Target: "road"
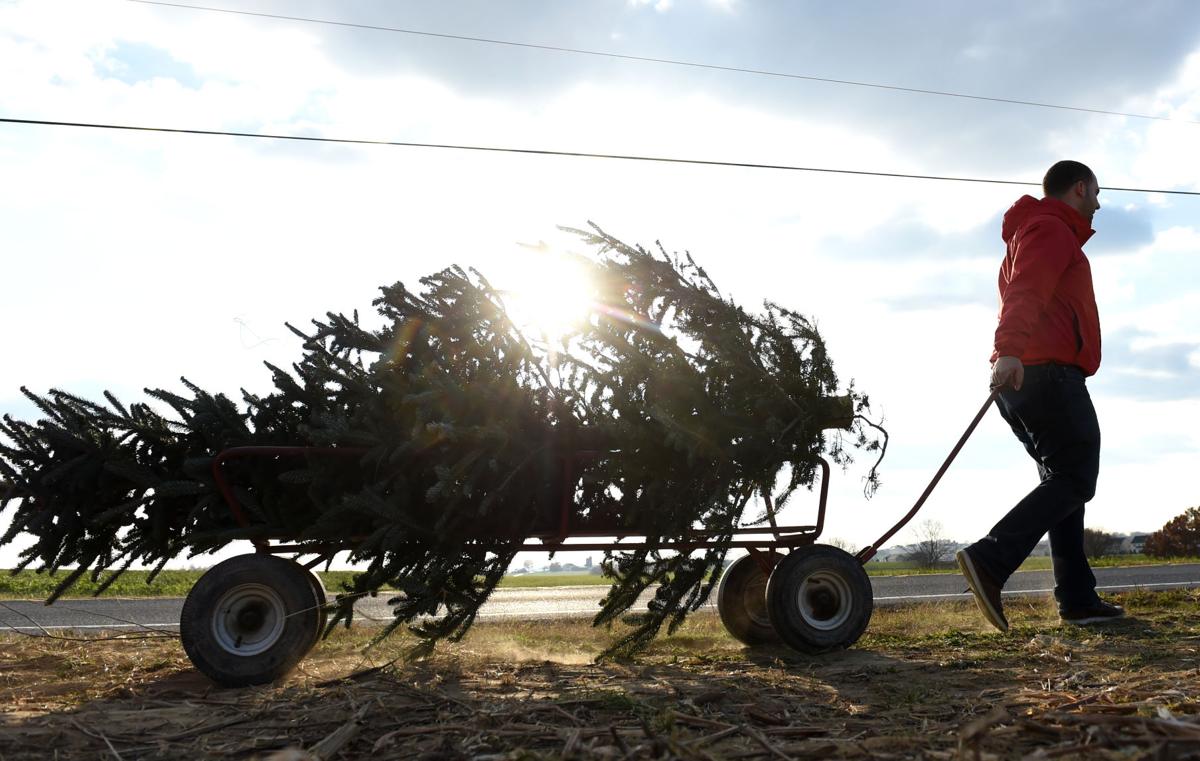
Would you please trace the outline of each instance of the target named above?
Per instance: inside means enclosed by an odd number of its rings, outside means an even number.
[[[0,630],[36,633],[69,630],[129,630],[147,628],[172,630],[177,628],[183,598],[105,598],[63,600],[48,607],[36,601],[0,601]],[[480,612],[480,619],[522,619],[585,617],[593,615],[607,587],[598,586],[499,589]],[[876,606],[907,602],[967,599],[965,581],[957,574],[872,577],[873,594]],[[1138,589],[1200,588],[1200,564],[1183,564],[1095,569],[1100,591],[1116,592]],[[1049,595],[1054,587],[1050,571],[1017,572],[1009,581],[1004,595]],[[385,596],[361,600],[355,608],[365,622],[388,620],[390,615]],[[643,607],[649,593],[638,603]]]

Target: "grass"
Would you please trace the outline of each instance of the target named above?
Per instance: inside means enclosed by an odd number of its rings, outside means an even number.
[[[869,576],[911,575],[953,573],[958,572],[955,562],[950,560],[931,568],[923,568],[914,564],[900,561],[872,562],[865,566]],[[1090,563],[1093,568],[1120,567],[1190,563],[1200,563],[1200,557],[1162,558],[1154,558],[1139,554],[1105,556],[1091,559]],[[1051,558],[1046,556],[1034,556],[1026,559],[1018,571],[1038,571],[1051,570],[1052,566]]]
[[[187,570],[169,570],[161,572],[153,583],[147,584],[148,571],[126,571],[103,595],[107,597],[184,597],[205,569]],[[8,570],[0,570],[0,599],[45,599],[66,574],[51,575],[27,570],[14,576]],[[608,585],[612,581],[602,576],[584,573],[536,573],[507,576],[500,583],[500,588],[524,588],[599,585]],[[870,576],[890,576],[947,573],[958,573],[952,562],[935,568],[920,568],[910,563],[889,561],[867,564],[866,569]],[[1200,563],[1200,558],[1192,557],[1166,560],[1139,555],[1105,556],[1091,561],[1093,567],[1157,565],[1172,563]],[[354,571],[318,572],[330,593],[338,590],[353,577]],[[66,597],[91,597],[98,585],[85,578],[67,592]],[[1026,560],[1019,570],[1050,570],[1051,562],[1049,557],[1033,557]]]
[[[206,569],[190,569],[185,570],[163,570],[151,583],[147,583],[148,571],[129,570],[124,573],[103,593],[105,597],[184,597]],[[62,571],[55,575],[27,570],[14,575],[8,570],[0,570],[0,599],[45,599],[67,574]],[[338,589],[343,581],[349,581],[355,573],[349,571],[334,571],[318,573],[328,590],[332,591]],[[85,577],[68,590],[65,597],[91,597],[99,585]]]
[[[971,603],[918,604],[877,609],[866,633],[851,650],[806,656],[782,647],[747,648],[728,637],[715,614],[694,613],[674,636],[659,638],[635,661],[593,663],[594,657],[624,629],[596,629],[579,620],[480,622],[460,643],[446,643],[426,661],[390,663],[413,641],[403,632],[366,651],[371,629],[338,630],[313,650],[297,671],[277,684],[245,690],[219,690],[193,670],[176,639],[80,641],[0,635],[0,743],[5,761],[43,758],[51,746],[60,758],[266,758],[291,747],[289,758],[427,758],[474,757],[536,761],[632,758],[738,758],[907,759],[1014,758],[1112,759],[1193,758],[1200,707],[1200,620],[1197,591],[1133,592],[1116,598],[1132,613],[1126,620],[1087,630],[1061,625],[1049,599],[1005,599],[1012,628],[1003,634],[990,629]]]
[[[163,570],[151,583],[147,583],[148,571],[127,570],[103,593],[105,597],[184,597],[206,569],[184,570]],[[0,599],[45,599],[67,574],[61,571],[55,575],[26,570],[14,575],[8,570],[0,569]],[[502,580],[501,587],[509,588],[556,587],[612,583],[598,575],[579,573],[543,573],[508,576]],[[331,593],[341,589],[341,584],[351,582],[354,571],[319,571],[318,575]],[[65,597],[91,597],[99,585],[86,578],[80,580],[66,593]]]
[[[567,573],[544,573],[511,575],[504,578],[499,585],[503,588],[525,588],[571,586],[598,585],[609,585],[612,581],[598,574],[578,573]]]

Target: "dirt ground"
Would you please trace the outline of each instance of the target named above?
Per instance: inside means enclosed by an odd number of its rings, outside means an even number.
[[[401,637],[363,653],[370,631],[341,632],[318,646],[297,672],[276,686],[239,690],[217,689],[191,668],[176,639],[155,637],[84,641],[0,636],[0,759],[304,759],[875,759],[1200,759],[1200,596],[1195,592],[1136,593],[1122,598],[1132,617],[1097,629],[1060,626],[1048,600],[1005,601],[1014,628],[1005,635],[988,630],[973,606],[954,603],[877,610],[867,634],[852,650],[812,657],[777,648],[746,649],[727,636],[713,615],[697,615],[675,636],[662,639],[635,662],[591,662],[614,633],[590,628],[585,621],[489,623],[424,662],[380,668],[405,646]]]

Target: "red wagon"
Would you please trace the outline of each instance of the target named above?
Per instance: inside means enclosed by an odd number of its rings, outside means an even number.
[[[831,466],[820,459],[820,484],[815,523],[808,525],[778,525],[769,503],[767,526],[738,528],[729,540],[698,529],[681,541],[654,544],[654,549],[684,552],[719,546],[749,550],[724,569],[716,599],[720,618],[731,635],[747,645],[782,643],[801,652],[813,653],[847,647],[856,642],[867,627],[873,609],[872,588],[864,567],[882,545],[914,517],[996,397],[993,391],[912,509],[871,545],[853,555],[836,547],[816,543],[824,528]],[[290,671],[318,641],[327,619],[327,594],[319,578],[310,569],[355,546],[355,539],[296,543],[296,534],[260,535],[252,539],[256,552],[223,561],[206,572],[188,593],[179,625],[184,648],[196,667],[221,685],[238,686],[271,682]],[[563,488],[559,504],[522,538],[521,550],[544,552],[571,550],[614,550],[647,548],[645,538],[628,534],[629,528],[605,516],[583,516],[573,509],[573,488]],[[226,474],[226,464],[241,458],[354,457],[366,451],[358,448],[272,447],[238,447],[221,451],[212,462],[213,476],[238,525],[251,530],[253,526]],[[561,455],[563,485],[575,485],[585,464],[605,456],[605,450],[575,450]],[[847,399],[823,427],[848,428],[852,418]]]

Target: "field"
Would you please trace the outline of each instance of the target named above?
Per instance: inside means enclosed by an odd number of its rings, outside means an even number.
[[[148,571],[128,570],[103,593],[103,597],[184,597],[205,570],[164,570],[151,583],[147,584]],[[53,576],[26,570],[14,575],[9,570],[0,569],[0,599],[45,599],[64,576],[65,571]],[[500,586],[507,588],[549,587],[607,584],[612,582],[598,575],[582,573],[541,573],[506,576]],[[354,575],[352,571],[323,571],[318,573],[330,594],[340,591],[342,582],[349,582]],[[67,592],[66,598],[92,597],[99,586],[84,578]]]
[[[674,637],[662,638],[636,662],[591,662],[614,634],[577,621],[481,623],[464,642],[446,646],[425,662],[388,664],[407,643],[402,634],[364,653],[369,630],[340,631],[319,646],[295,674],[275,686],[242,690],[218,690],[191,669],[175,638],[146,634],[98,641],[0,636],[0,756],[7,761],[53,758],[165,759],[254,758],[284,761],[323,759],[685,759],[1200,759],[1200,596],[1195,592],[1134,593],[1120,598],[1133,616],[1102,628],[1080,629],[1060,625],[1045,599],[1008,602],[1012,631],[994,633],[969,604],[920,605],[878,610],[865,637],[850,651],[805,657],[781,648],[746,649],[728,637],[713,615],[697,615]]]
[[[103,595],[110,597],[184,597],[203,571],[199,570],[163,570],[151,585],[146,583],[147,571],[126,571]],[[51,592],[62,577],[27,570],[15,575],[0,568],[0,599],[43,599]],[[507,576],[500,582],[502,588],[519,588],[585,585],[607,585],[611,581],[599,575],[583,573],[536,573]],[[958,573],[952,562],[930,569],[918,568],[909,563],[895,562],[869,563],[866,567],[869,575],[881,576],[932,573]],[[1092,567],[1102,567],[1200,562],[1200,558],[1181,558],[1168,561],[1139,555],[1122,555],[1093,559]],[[334,593],[354,575],[351,571],[319,572],[329,592]],[[68,592],[67,597],[91,597],[97,586],[85,578]],[[1032,557],[1024,563],[1020,570],[1050,570],[1050,557]]]
[[[116,582],[102,594],[106,597],[184,597],[205,570],[165,570],[147,585],[148,572],[131,570],[121,575]],[[0,599],[44,599],[64,576],[65,571],[53,576],[28,570],[14,575],[9,571],[0,569]],[[514,588],[569,586],[612,583],[600,576],[582,573],[544,573],[509,576],[502,580],[501,587]],[[334,593],[340,589],[343,582],[349,582],[354,575],[352,571],[317,572],[329,592]],[[67,597],[91,597],[98,586],[85,578],[67,592]]]
[[[865,566],[869,575],[876,576],[905,575],[939,573],[958,573],[956,564],[951,560],[932,568],[920,568],[911,563],[901,561],[873,562]],[[1093,568],[1154,565],[1172,563],[1200,563],[1200,558],[1186,557],[1165,559],[1148,557],[1139,554],[1104,556],[1090,559],[1089,563]],[[1047,556],[1028,557],[1017,570],[1024,571],[1035,571],[1052,570],[1051,558]]]

